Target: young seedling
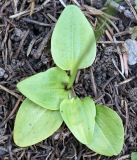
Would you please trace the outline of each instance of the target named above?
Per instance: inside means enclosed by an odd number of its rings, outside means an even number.
[[[24,80],[18,83],[17,86],[20,92],[27,97],[21,105],[16,117],[14,129],[14,141],[18,146],[22,147],[26,147],[37,143],[47,138],[53,134],[61,125],[64,121],[74,136],[82,143],[92,150],[98,153],[103,155],[110,156],[119,154],[123,146],[124,136],[124,131],[122,122],[118,114],[111,109],[105,106],[101,105],[95,105],[94,101],[90,97],[86,97],[81,99],[73,95],[72,89],[78,69],[85,68],[91,66],[96,56],[96,43],[95,39],[94,32],[90,24],[85,17],[78,7],[70,5],[65,8],[60,17],[56,25],[52,35],[51,44],[51,50],[53,59],[55,63],[58,67],[54,67],[44,72],[39,73]],[[70,74],[67,74],[69,70]]]

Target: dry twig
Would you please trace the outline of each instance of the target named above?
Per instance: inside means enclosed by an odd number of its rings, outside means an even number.
[[[93,88],[93,90],[95,98],[97,97],[97,89],[94,76],[92,68],[90,70],[91,81]]]
[[[35,0],[31,0],[30,9],[30,16],[34,13],[35,5]]]
[[[22,39],[16,52],[15,57],[16,58],[17,58],[23,46],[24,42],[26,39],[29,33],[29,30],[27,30]]]
[[[19,99],[21,97],[19,95],[11,90],[10,90],[7,88],[1,85],[0,84],[0,89],[14,96]]]
[[[15,105],[13,109],[8,116],[3,122],[0,126],[1,127],[5,125],[10,119],[16,111],[19,106],[20,102],[23,101],[21,96],[20,96]]]
[[[12,19],[22,16],[28,15],[31,11],[32,10],[25,10],[27,11],[23,11],[21,12],[10,16],[9,18],[13,18]],[[48,5],[46,4],[50,2],[50,0],[45,0],[47,1],[43,2],[43,4],[39,7],[34,8],[34,11],[35,13],[40,11],[46,7],[44,6]]]
[[[64,1],[63,0],[59,0],[60,2],[63,6],[64,7],[66,7],[66,5]]]

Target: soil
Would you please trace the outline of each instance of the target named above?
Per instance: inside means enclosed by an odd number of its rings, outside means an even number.
[[[77,141],[64,124],[62,126],[54,135],[38,144],[27,148],[19,148],[14,144],[12,135],[15,117],[23,97],[18,91],[16,87],[17,82],[24,78],[39,72],[41,71],[45,71],[49,68],[55,65],[51,57],[50,46],[50,39],[53,28],[58,18],[64,7],[59,0],[50,1],[43,7],[42,5],[45,0],[22,0],[18,1],[17,8],[14,4],[14,1],[4,0],[0,0],[0,160],[65,160],[68,159],[73,160],[129,160],[132,152],[137,150],[137,117],[137,80],[136,78],[137,74],[136,65],[132,66],[128,66],[128,75],[120,72],[121,68],[121,61],[117,46],[122,48],[120,44],[115,43],[111,39],[115,35],[129,31],[129,28],[135,26],[137,21],[126,17],[123,13],[118,13],[111,19],[111,23],[108,23],[106,29],[104,29],[104,33],[98,42],[97,55],[95,62],[92,66],[79,72],[76,80],[74,89],[77,95],[80,97],[87,95],[93,97],[96,103],[102,103],[114,109],[119,114],[123,121],[125,130],[125,143],[122,152],[117,156],[111,157],[111,158],[102,156],[95,153]],[[79,3],[81,8],[84,12],[90,22],[96,26],[97,20],[101,17],[96,13],[91,13],[85,5],[94,7],[101,10],[105,1],[95,1],[81,0],[74,1],[64,0],[64,4],[72,4]],[[131,38],[131,34],[123,34],[117,38],[117,41],[124,41],[129,38]],[[17,13],[29,10],[30,5],[33,13],[33,3],[35,8],[34,12],[30,17],[30,12],[28,12],[19,16]],[[120,4],[132,12],[132,7],[124,1]],[[13,18],[9,17],[12,15],[18,15]],[[35,9],[39,6],[39,11]],[[118,29],[119,33],[115,30]]]

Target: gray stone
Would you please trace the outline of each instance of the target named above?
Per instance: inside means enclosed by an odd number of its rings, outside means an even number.
[[[0,68],[0,78],[3,78],[5,73],[5,70],[2,68]]]
[[[127,49],[128,53],[128,64],[131,65],[135,65],[137,62],[137,41],[136,40],[128,39],[125,41],[125,45]]]

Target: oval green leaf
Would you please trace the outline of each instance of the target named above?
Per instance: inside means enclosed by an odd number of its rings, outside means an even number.
[[[58,20],[53,32],[51,42],[51,48],[52,56],[57,66],[58,66],[64,70],[73,70],[76,68],[80,69],[83,68],[89,67],[93,62],[95,58],[96,54],[96,42],[94,34],[92,27],[84,15],[79,8],[73,5],[68,5],[64,10]]]
[[[47,138],[53,134],[61,125],[63,121],[59,111],[54,111],[48,110],[39,106],[28,99],[26,99],[21,105],[16,117],[15,122],[13,135],[15,144],[21,147],[26,147],[37,143]]]
[[[98,153],[107,156],[111,156],[116,155],[120,153],[122,149],[124,141],[124,130],[123,125],[121,119],[116,112],[109,108],[102,105],[97,105],[96,107],[96,111],[95,126],[93,138],[90,144],[91,145],[87,145],[89,148]]]
[[[58,110],[60,105],[60,103],[63,99],[68,98],[69,91],[65,90],[65,85],[69,83],[69,78],[65,71],[62,70],[56,67],[50,69],[45,72],[42,72],[28,78],[22,81],[17,84],[17,88],[18,88],[20,92],[32,101],[37,104],[47,109],[54,110]]]
[[[137,152],[132,152],[131,155],[131,160],[137,160]]]
[[[78,98],[74,99],[73,97],[73,99],[63,100],[63,101],[60,106],[60,112],[63,119],[66,124],[73,134],[81,143],[85,144],[89,144],[89,142],[91,142],[94,131],[95,119],[96,111],[94,101],[89,98],[85,98],[81,100]]]

